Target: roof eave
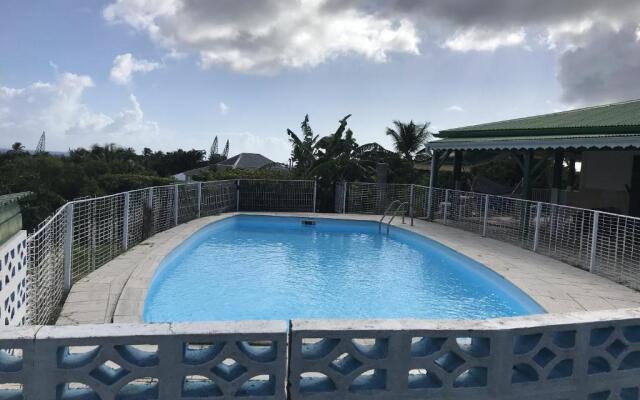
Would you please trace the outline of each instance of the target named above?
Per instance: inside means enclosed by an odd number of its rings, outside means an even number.
[[[632,135],[626,136],[604,137],[584,138],[586,137],[575,138],[552,138],[520,139],[488,140],[472,139],[467,140],[459,139],[451,140],[445,139],[428,143],[427,148],[434,150],[521,150],[530,149],[534,150],[545,149],[640,149],[640,136]]]

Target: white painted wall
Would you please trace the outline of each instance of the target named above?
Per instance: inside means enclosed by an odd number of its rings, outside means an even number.
[[[629,197],[625,185],[631,185],[633,157],[640,154],[636,151],[585,151],[582,155],[582,170],[580,176],[580,191],[571,193],[568,199],[568,205],[589,208],[616,209],[625,214],[629,211]]]
[[[6,242],[0,245],[0,281],[2,284],[0,287],[0,326],[10,325],[11,326],[18,326],[24,324],[26,315],[27,267],[26,231],[23,230],[18,232]]]

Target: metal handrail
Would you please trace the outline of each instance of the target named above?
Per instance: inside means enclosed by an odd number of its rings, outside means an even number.
[[[390,226],[392,222],[397,215],[398,211],[400,211],[401,208],[402,210],[402,223],[404,224],[405,222],[404,217],[407,210],[406,207],[410,203],[406,202],[402,202],[396,209],[393,214],[391,218],[387,223],[387,230],[386,232],[388,236],[389,234]]]
[[[394,201],[389,204],[389,205],[385,210],[380,220],[379,221],[379,233],[381,233],[381,227],[384,219],[387,215],[387,214],[391,209],[393,206],[399,203],[401,203],[400,200],[394,200]]]

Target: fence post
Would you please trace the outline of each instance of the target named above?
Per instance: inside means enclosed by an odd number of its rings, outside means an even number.
[[[313,207],[312,212],[315,213],[316,211],[316,205],[317,187],[317,181],[314,177],[313,195]]]
[[[342,211],[343,209],[343,214],[346,214],[347,212],[346,208],[347,204],[347,198],[348,182],[345,181],[343,184],[343,206]]]
[[[197,185],[198,189],[197,190],[197,218],[199,218],[201,217],[201,213],[202,193],[202,182],[198,182]]]
[[[483,225],[483,231],[482,236],[485,237],[487,236],[488,215],[489,213],[489,195],[485,195],[484,198],[485,202],[484,206]]]
[[[593,222],[591,242],[590,256],[589,271],[593,273],[595,268],[597,247],[598,230],[600,211],[593,211]]]
[[[536,208],[535,227],[533,245],[533,252],[537,252],[539,241],[541,212],[542,210],[542,203],[537,201]]]
[[[179,189],[178,184],[174,185],[174,225],[177,226],[179,222]]]
[[[414,226],[414,184],[411,184],[410,189],[409,209],[410,219],[411,217],[411,226]]]
[[[450,191],[448,188],[445,192],[444,207],[444,211],[443,224],[446,225],[447,223],[448,207],[449,203]]]
[[[65,291],[69,291],[71,287],[72,263],[73,251],[72,253],[73,239],[73,229],[74,203],[72,202],[67,204],[66,208],[65,223],[65,231],[64,254],[64,287]]]
[[[429,186],[428,196],[427,215],[427,219],[431,221],[433,220],[433,214],[432,210],[433,204],[433,186]]]
[[[123,226],[122,247],[124,252],[128,249],[129,229],[129,220],[130,214],[129,216],[130,198],[130,192],[125,192],[124,197],[123,221]]]
[[[236,180],[236,211],[239,212],[240,210],[240,180]]]

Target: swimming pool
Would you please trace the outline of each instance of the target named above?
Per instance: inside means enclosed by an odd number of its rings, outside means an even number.
[[[543,309],[519,289],[486,267],[436,242],[406,230],[392,227],[389,235],[378,233],[378,223],[371,221],[358,221],[239,215],[210,224],[189,238],[163,260],[154,277],[145,300],[144,322],[228,320],[313,319],[320,318],[343,319],[402,318],[431,319],[481,319],[542,313]]]

